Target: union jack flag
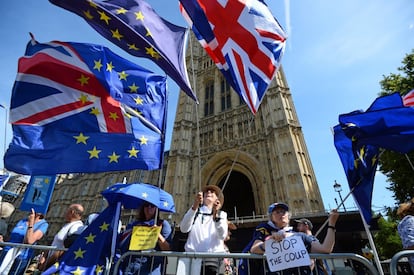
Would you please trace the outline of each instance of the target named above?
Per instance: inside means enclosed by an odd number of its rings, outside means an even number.
[[[280,60],[284,52],[286,36],[281,26],[273,16],[264,2],[256,0],[228,0],[224,1],[210,0],[180,0],[180,10],[184,17],[191,27],[196,37],[235,91],[241,96],[255,115],[266,91],[280,64]]]
[[[414,89],[413,89],[404,96],[403,97],[403,102],[404,106],[408,106],[413,107],[414,105]]]
[[[37,43],[33,38],[27,46],[26,53],[19,61],[18,71],[11,99],[10,118],[13,128],[13,139],[5,156],[5,167],[10,170],[22,174],[40,175],[49,174],[114,171],[138,169],[159,169],[162,157],[163,145],[162,137],[165,129],[164,119],[166,114],[166,79],[122,58],[103,46],[68,42]]]
[[[185,65],[185,45],[188,33],[188,29],[175,25],[160,17],[148,3],[142,0],[108,0],[104,1],[82,0],[49,0],[51,3],[70,11],[84,18],[86,22],[104,37],[130,54],[138,57],[142,57],[150,59],[161,68],[179,85],[181,89],[197,102],[197,98],[190,85]]]

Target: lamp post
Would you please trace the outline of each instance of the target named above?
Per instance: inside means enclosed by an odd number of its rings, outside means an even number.
[[[345,213],[346,211],[345,204],[344,204],[341,194],[342,189],[341,184],[337,183],[335,179],[334,185],[333,186],[335,191],[338,192],[341,203],[343,206]]]

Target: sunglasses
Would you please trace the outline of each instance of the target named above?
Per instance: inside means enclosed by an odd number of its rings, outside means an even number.
[[[143,205],[143,207],[155,208],[156,206],[155,205],[146,203],[146,204]]]

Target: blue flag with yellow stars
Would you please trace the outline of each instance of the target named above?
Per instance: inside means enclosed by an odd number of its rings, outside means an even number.
[[[55,41],[48,43],[39,43],[32,39],[27,46],[25,55],[19,59],[18,72],[12,93],[10,108],[10,120],[13,130],[13,138],[4,158],[5,168],[20,174],[39,175],[48,175],[70,173],[86,173],[140,169],[147,170],[160,169],[163,158],[166,109],[166,77],[158,75],[135,64],[113,53],[109,49],[99,45]]]
[[[378,146],[378,147],[402,153],[407,153],[414,150],[414,109],[410,104],[407,97],[402,98],[398,92],[384,96],[378,97],[366,111],[356,111],[346,114],[339,115],[339,122],[343,128],[347,136],[356,139],[359,144],[366,144]]]
[[[80,16],[92,27],[104,37],[130,54],[138,57],[142,57],[150,59],[162,69],[168,75],[173,79],[184,92],[197,102],[197,98],[190,85],[185,64],[185,49],[188,32],[186,28],[172,24],[158,15],[149,4],[142,0],[110,0],[104,1],[82,0],[50,0],[51,3],[70,11]]]
[[[63,255],[58,262],[42,273],[43,274],[62,274],[95,275],[104,273],[107,259],[109,259],[111,252],[111,244],[113,231],[115,222],[118,225],[118,217],[115,217],[116,209],[116,205],[112,205],[107,207],[79,236],[75,241]]]
[[[340,124],[334,127],[334,143],[344,169],[350,190],[353,190],[352,194],[367,224],[370,224],[372,217],[372,213],[371,209],[373,186],[378,160],[379,149],[375,146],[367,145],[361,145],[346,136]]]

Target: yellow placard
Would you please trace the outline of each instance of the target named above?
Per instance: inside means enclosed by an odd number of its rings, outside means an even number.
[[[133,228],[129,250],[146,250],[151,249],[155,247],[158,239],[158,237],[161,231],[161,226],[151,226],[153,227],[145,226],[134,226]]]

